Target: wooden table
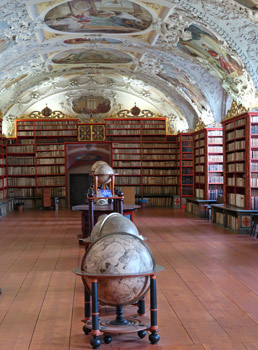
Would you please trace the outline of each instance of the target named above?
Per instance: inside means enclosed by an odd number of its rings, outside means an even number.
[[[72,210],[77,211],[81,211],[81,222],[82,238],[85,238],[89,236],[88,222],[89,218],[89,205],[84,204],[86,205],[80,205],[74,206],[73,205]],[[110,204],[106,205],[94,205],[94,223],[96,223],[99,216],[103,214],[109,214],[115,211],[113,207],[113,204]],[[130,204],[124,204],[123,207],[123,215],[125,216],[129,215],[131,220],[132,222],[134,218],[134,212],[137,208],[138,209],[142,207],[140,205]]]

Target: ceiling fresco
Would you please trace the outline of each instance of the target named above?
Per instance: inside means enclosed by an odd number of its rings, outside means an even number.
[[[251,9],[258,10],[258,0],[234,0],[237,2],[242,5],[247,7]]]
[[[148,28],[152,21],[152,18],[149,12],[134,2],[130,2],[125,0],[121,1],[112,1],[108,2],[100,0],[87,0],[83,1],[79,0],[74,0],[66,2],[55,7],[48,12],[45,17],[45,22],[48,27],[57,31],[75,33],[119,33],[136,33],[144,30]]]
[[[94,64],[98,63],[105,64],[124,64],[132,62],[132,58],[127,54],[121,51],[110,49],[103,48],[102,50],[84,50],[80,49],[74,50],[68,50],[63,52],[56,55],[52,58],[52,62],[56,64]]]
[[[155,115],[167,116],[170,131],[192,129],[199,120],[209,125],[220,122],[226,114],[233,100],[251,110],[258,108],[258,2],[254,0],[152,0],[151,2],[142,0],[49,0],[2,0],[0,6],[0,109],[3,113],[3,128],[5,133],[11,136],[15,119],[36,110],[42,110],[46,104],[52,109],[77,117],[82,122],[89,122],[93,118],[96,123],[124,109],[130,110],[136,104],[141,110],[148,109]]]

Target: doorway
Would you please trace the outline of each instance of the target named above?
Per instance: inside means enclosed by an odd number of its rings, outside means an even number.
[[[92,183],[92,179],[90,175],[88,174],[70,174],[70,207],[77,205],[86,204],[86,200],[88,191]]]

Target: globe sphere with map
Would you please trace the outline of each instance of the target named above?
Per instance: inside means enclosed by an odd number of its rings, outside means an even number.
[[[120,232],[127,233],[138,236],[139,238],[143,239],[134,223],[126,217],[119,213],[115,212],[108,215],[104,214],[99,217],[97,222],[93,228],[93,229],[90,237],[92,242],[103,236],[109,234],[116,232]]]
[[[81,271],[98,276],[98,297],[100,301],[108,305],[116,306],[119,305],[128,305],[137,302],[148,291],[150,284],[150,276],[129,276],[124,278],[116,276],[135,274],[143,275],[146,272],[152,271],[155,266],[155,262],[148,246],[138,237],[127,233],[111,233],[100,238],[91,245],[86,252],[82,261],[81,267]],[[91,295],[91,281],[88,277],[84,277],[84,284]],[[105,274],[110,277],[104,278]]]
[[[98,164],[94,171],[94,175],[98,175],[98,180],[99,184],[104,184],[102,185],[109,183],[111,180],[113,174],[114,176],[114,172],[113,168],[106,163],[100,163],[102,164]]]

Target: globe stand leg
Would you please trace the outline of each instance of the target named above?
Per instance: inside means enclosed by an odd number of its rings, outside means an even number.
[[[151,281],[150,282],[150,301],[151,321],[151,326],[148,330],[152,333],[149,335],[149,339],[151,343],[152,344],[157,344],[160,339],[160,337],[158,333],[157,332],[158,328],[157,323],[157,300],[156,281],[156,277],[157,276],[154,275],[150,276]]]
[[[92,344],[93,349],[98,349],[101,344],[101,340],[100,340],[99,336],[101,333],[99,329],[99,321],[98,302],[98,284],[97,279],[93,279],[92,282],[92,311],[91,315],[92,321],[92,331],[91,329],[92,338],[90,341],[91,346]]]
[[[145,314],[145,299],[144,297],[142,298],[138,301],[138,308],[137,313],[141,316]]]
[[[123,318],[123,313],[122,306],[118,305],[117,307],[116,305],[116,315],[117,313],[116,319],[110,322],[110,324],[115,325],[125,325],[129,323],[129,321],[127,321],[127,320]]]
[[[90,295],[87,291],[85,287],[84,290],[84,304],[85,302],[84,312],[85,320],[89,319],[91,315],[91,310]]]

